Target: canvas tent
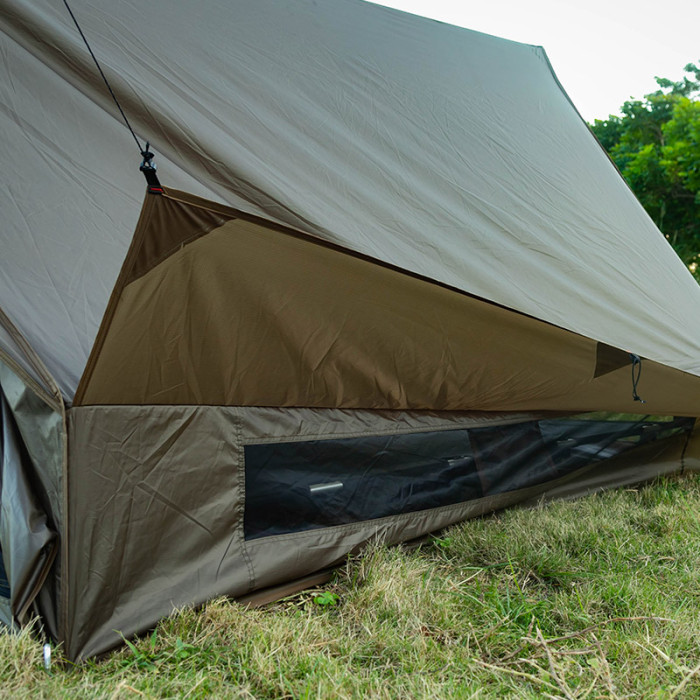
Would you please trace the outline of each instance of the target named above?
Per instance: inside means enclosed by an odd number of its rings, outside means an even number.
[[[93,655],[150,626],[175,607],[279,585],[336,563],[373,537],[399,542],[493,509],[550,496],[567,496],[700,465],[696,420],[700,413],[700,289],[626,186],[559,85],[543,50],[427,20],[356,0],[275,0],[126,3],[76,0],[71,4],[139,138],[154,143],[163,193],[145,193],[136,148],[62,3],[45,0],[1,0],[0,125],[2,132],[0,301],[1,517],[0,619],[12,626],[36,613],[72,659]]]

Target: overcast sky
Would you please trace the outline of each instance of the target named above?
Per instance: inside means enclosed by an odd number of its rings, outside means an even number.
[[[687,63],[700,61],[700,0],[519,0],[379,0],[382,4],[501,37],[544,47],[561,83],[586,120],[601,119],[618,112],[623,102],[631,97],[639,98],[657,88],[654,75],[679,80]]]

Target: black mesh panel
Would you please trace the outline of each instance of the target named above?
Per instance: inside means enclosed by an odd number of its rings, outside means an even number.
[[[502,426],[384,436],[253,445],[245,447],[246,498],[245,513],[245,535],[247,539],[343,524],[464,502],[553,480],[593,462],[608,459],[647,441],[660,439],[693,429],[694,419],[654,420],[599,420],[597,419],[552,419]]]

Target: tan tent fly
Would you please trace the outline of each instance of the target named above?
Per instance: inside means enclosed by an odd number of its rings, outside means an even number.
[[[269,0],[124,3],[112,0],[74,0],[72,8],[137,136],[154,144],[163,190],[145,192],[133,141],[63,4],[41,0],[2,0],[0,82],[2,149],[0,296],[0,549],[0,620],[13,628],[36,616],[72,660],[95,655],[152,626],[175,608],[225,595],[242,596],[293,581],[337,563],[372,538],[400,542],[489,511],[545,497],[571,496],[685,469],[700,469],[700,324],[700,289],[616,171],[559,84],[542,47],[515,43],[355,0]]]

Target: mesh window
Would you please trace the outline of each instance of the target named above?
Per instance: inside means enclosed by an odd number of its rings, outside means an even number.
[[[551,419],[504,426],[346,439],[335,439],[245,446],[246,495],[245,516],[245,538],[251,539],[349,523],[469,501],[485,496],[520,489],[556,479],[591,463],[609,459],[645,442],[661,439],[693,429],[694,419],[661,419],[594,416],[590,414],[572,419]]]

